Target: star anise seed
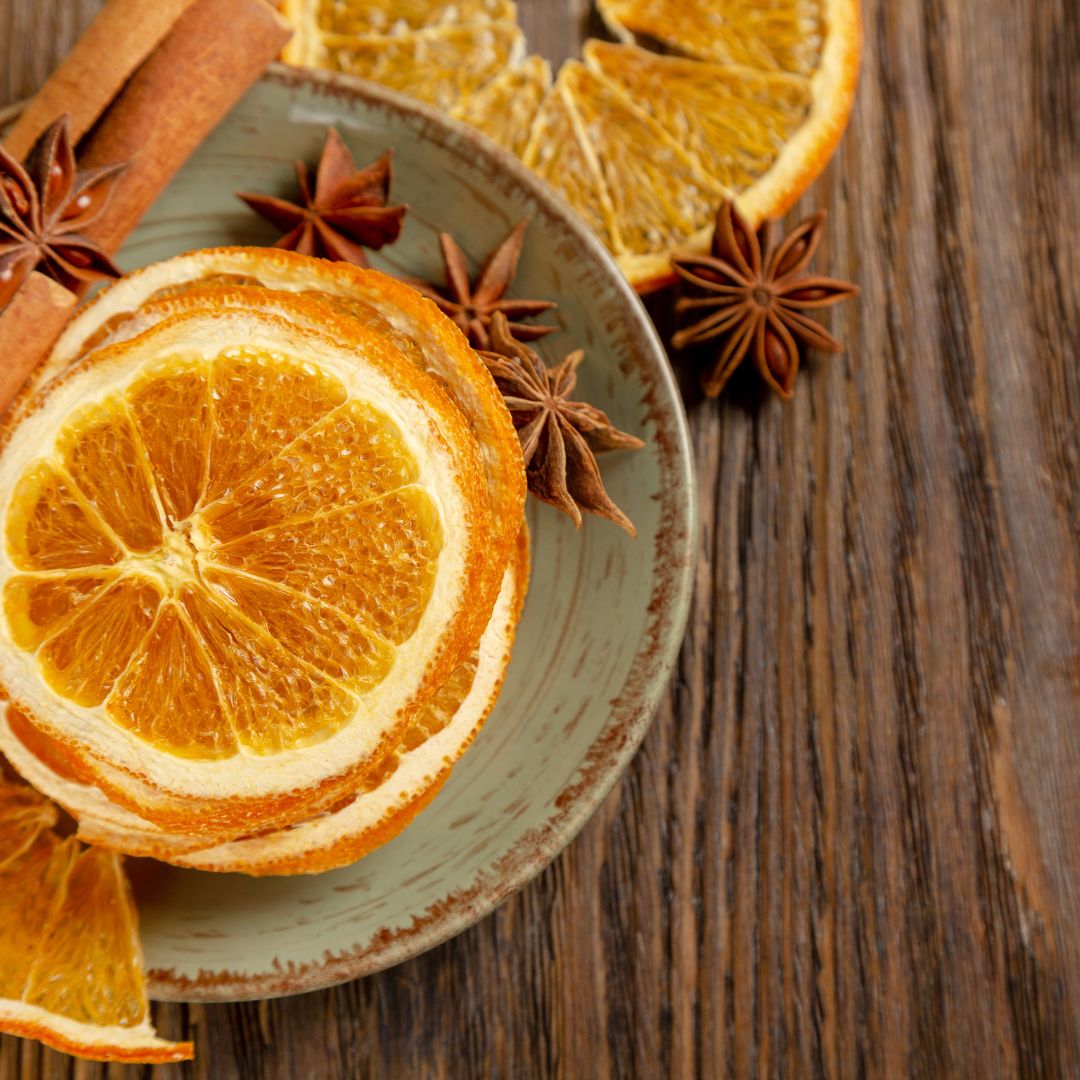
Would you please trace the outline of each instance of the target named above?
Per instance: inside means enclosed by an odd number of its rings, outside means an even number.
[[[489,256],[474,283],[470,282],[467,258],[453,237],[446,233],[440,234],[440,242],[446,273],[447,285],[443,289],[425,281],[410,279],[410,284],[436,303],[459,326],[476,349],[491,349],[490,329],[494,312],[502,312],[509,321],[509,332],[520,341],[532,341],[554,331],[556,327],[523,323],[517,320],[532,317],[556,306],[552,301],[505,298],[506,293],[515,276],[528,222],[524,218]]]
[[[839,353],[844,346],[805,312],[858,296],[857,285],[805,272],[819,244],[827,214],[821,210],[797,226],[778,246],[773,239],[774,222],[767,222],[755,234],[730,200],[719,207],[709,255],[683,257],[672,260],[675,271],[688,285],[690,294],[677,301],[676,311],[704,313],[704,317],[678,331],[671,340],[676,349],[719,340],[722,344],[701,382],[707,396],[715,398],[750,351],[761,377],[783,400],[790,400],[800,360],[799,344]]]
[[[580,529],[583,509],[614,522],[634,536],[637,529],[605,492],[595,454],[618,449],[638,449],[644,445],[641,440],[614,427],[604,412],[586,403],[569,399],[577,383],[576,371],[584,357],[584,350],[576,350],[549,369],[534,351],[513,338],[510,321],[498,310],[492,316],[490,338],[494,350],[480,353],[500,390],[513,419],[521,443],[529,490],[533,495],[567,513]]]
[[[102,249],[80,233],[104,210],[118,175],[128,166],[124,163],[79,171],[72,148],[65,113],[41,134],[22,165],[0,146],[0,308],[6,306],[27,276],[37,268],[72,290],[95,279],[120,277],[120,271]]]
[[[351,153],[337,130],[329,128],[317,169],[313,170],[303,162],[297,161],[295,166],[300,194],[299,203],[256,193],[237,193],[248,206],[285,233],[273,246],[333,261],[342,261],[363,267],[368,265],[364,248],[376,250],[398,240],[407,208],[403,205],[387,206],[392,178],[392,152],[388,151],[371,165],[358,169]]]

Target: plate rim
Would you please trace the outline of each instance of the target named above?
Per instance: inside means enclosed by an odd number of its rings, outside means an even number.
[[[201,971],[194,978],[161,968],[146,971],[147,989],[153,1000],[209,1003],[264,999],[323,989],[376,973],[419,956],[469,929],[541,873],[577,836],[628,767],[645,737],[675,667],[689,617],[693,588],[693,554],[699,521],[690,429],[678,386],[657,332],[643,305],[605,248],[561,196],[504,149],[478,131],[406,95],[344,73],[296,67],[274,61],[256,81],[288,87],[311,86],[319,92],[351,103],[361,102],[422,122],[421,136],[445,145],[448,140],[464,140],[565,231],[610,286],[639,354],[652,357],[653,395],[669,423],[658,442],[663,484],[648,626],[638,645],[630,675],[612,704],[608,719],[570,781],[555,798],[549,815],[468,886],[437,900],[408,927],[376,933],[370,941],[306,964],[274,962],[263,972]],[[0,127],[19,113],[24,102],[0,110]]]

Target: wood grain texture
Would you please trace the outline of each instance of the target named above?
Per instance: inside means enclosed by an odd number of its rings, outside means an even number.
[[[146,1069],[138,1075],[219,1078],[885,1076],[1063,1077],[1080,1075],[1080,270],[1080,7],[1073,1],[864,0],[867,46],[856,114],[834,164],[797,210],[826,206],[832,215],[819,269],[861,283],[862,301],[834,310],[831,327],[850,347],[842,357],[812,357],[786,407],[741,378],[719,404],[701,401],[681,361],[697,455],[702,517],[696,600],[678,671],[638,759],[582,835],[537,881],[472,930],[431,953],[377,977],[295,999],[221,1007],[156,1007],[163,1034],[196,1038],[200,1058],[192,1068]],[[95,0],[0,0],[0,99],[31,93],[94,13]],[[572,54],[593,21],[585,0],[519,0],[529,39],[555,61]],[[75,1063],[34,1046],[1,1039],[0,1078],[135,1077],[137,1070]],[[670,315],[662,297],[652,304],[662,325]]]

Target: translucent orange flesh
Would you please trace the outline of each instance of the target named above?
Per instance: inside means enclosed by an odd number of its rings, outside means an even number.
[[[592,40],[585,48],[586,62],[620,87],[672,137],[727,189],[736,193],[750,186],[772,166],[783,148],[806,119],[812,102],[810,83],[806,79],[785,74],[761,73],[676,57],[659,55],[634,47]]]
[[[822,0],[726,0],[721,4],[710,0],[600,0],[602,14],[633,32],[658,41],[687,55],[761,71],[773,71],[808,76],[817,68],[822,42]]]
[[[181,356],[163,359],[119,394],[80,409],[65,422],[52,456],[32,463],[17,484],[5,519],[8,552],[18,571],[5,585],[2,604],[15,645],[36,655],[41,675],[55,692],[87,708],[101,705],[113,721],[161,749],[180,756],[214,760],[245,750],[267,755],[327,737],[356,715],[357,695],[381,683],[394,661],[394,649],[415,631],[433,588],[443,536],[438,508],[417,480],[418,466],[396,425],[375,407],[348,399],[340,381],[283,355],[231,348],[209,362]]]
[[[381,35],[326,35],[321,59],[323,66],[382,83],[442,109],[449,109],[464,97],[476,91],[506,68],[523,41],[521,30],[510,20],[456,26],[452,24],[437,25],[413,32]]]
[[[56,815],[52,807],[28,788],[0,780],[0,941],[0,999],[19,1001],[77,1021],[100,1025],[136,1026],[145,1019],[147,1010],[133,905],[122,872],[119,855],[100,849],[83,849],[75,838],[61,840],[50,830]]]
[[[349,34],[394,33],[406,28],[415,30],[434,25],[469,24],[500,19],[513,19],[514,11],[512,0],[354,0],[350,3],[339,0],[320,0],[317,10],[317,23],[322,30],[334,33]]]

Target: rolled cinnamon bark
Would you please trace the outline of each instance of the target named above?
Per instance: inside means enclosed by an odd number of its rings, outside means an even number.
[[[21,160],[47,126],[66,111],[69,115],[69,131],[74,144],[88,131],[135,70],[162,41],[194,0],[110,0],[67,56],[23,111],[4,139],[4,145],[12,155]]]
[[[45,357],[63,328],[77,300],[76,296],[62,285],[35,270],[24,282],[8,306],[0,311],[0,412],[7,408],[39,361]]]
[[[266,0],[196,0],[126,85],[80,147],[79,160],[83,168],[130,160],[131,166],[118,178],[108,207],[84,232],[110,254],[114,253],[173,175],[282,48],[292,31]]]

